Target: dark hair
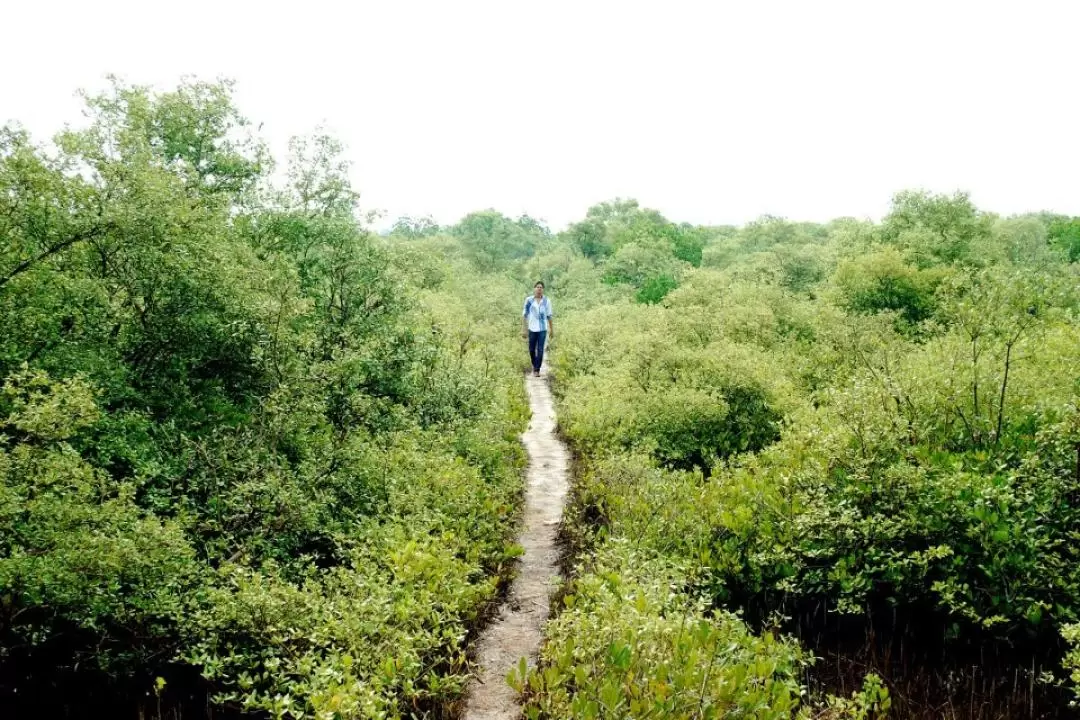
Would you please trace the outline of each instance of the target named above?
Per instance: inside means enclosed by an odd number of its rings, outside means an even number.
[[[544,284],[543,281],[537,281],[534,285],[534,289],[537,285],[539,286],[546,289]]]

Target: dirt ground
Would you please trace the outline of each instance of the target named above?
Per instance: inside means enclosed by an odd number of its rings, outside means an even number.
[[[569,453],[555,433],[556,421],[552,394],[546,377],[537,378],[530,375],[525,380],[533,417],[521,439],[528,453],[527,490],[523,529],[518,541],[524,549],[517,575],[511,586],[505,604],[479,641],[477,658],[480,668],[469,688],[464,715],[465,720],[512,720],[520,715],[517,693],[506,683],[506,675],[525,656],[530,667],[535,664],[544,622],[549,616],[549,597],[558,577],[559,551],[555,542],[568,487]]]

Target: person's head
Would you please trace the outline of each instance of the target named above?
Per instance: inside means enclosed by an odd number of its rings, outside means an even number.
[[[534,286],[534,297],[539,298],[543,296],[544,288],[544,283],[541,281],[537,281]]]

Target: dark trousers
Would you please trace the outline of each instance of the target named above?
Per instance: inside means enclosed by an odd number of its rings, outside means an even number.
[[[529,351],[534,371],[539,371],[542,365],[547,331],[528,331],[528,337]]]

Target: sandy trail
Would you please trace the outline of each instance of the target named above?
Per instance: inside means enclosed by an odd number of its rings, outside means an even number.
[[[567,491],[569,456],[567,448],[555,435],[556,421],[552,394],[546,377],[538,378],[529,375],[525,380],[533,418],[521,439],[529,456],[524,525],[518,541],[524,549],[517,576],[512,584],[506,601],[479,641],[477,655],[480,670],[468,689],[464,720],[512,720],[520,716],[517,693],[506,683],[506,675],[526,656],[530,667],[535,665],[543,625],[549,614],[549,596],[558,577],[559,552],[555,541]]]

